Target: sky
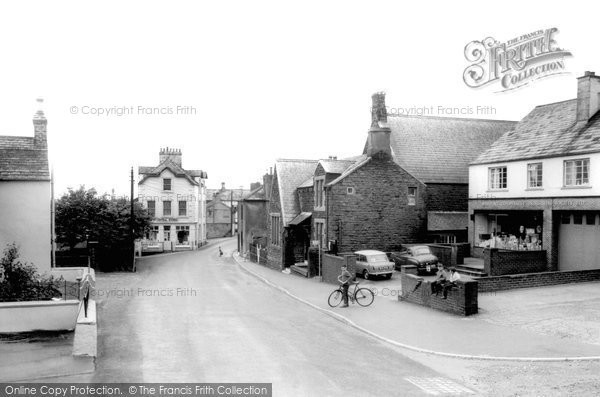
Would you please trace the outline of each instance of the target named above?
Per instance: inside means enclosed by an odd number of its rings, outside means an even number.
[[[208,187],[247,187],[260,179],[277,158],[310,158],[345,157],[361,154],[370,124],[371,94],[386,91],[386,104],[392,109],[434,107],[436,115],[521,120],[534,106],[576,97],[576,78],[588,70],[600,72],[600,59],[595,31],[600,4],[588,2],[516,1],[489,2],[309,1],[249,1],[106,1],[100,2],[32,1],[4,2],[0,7],[0,135],[33,136],[32,118],[38,97],[44,98],[44,109],[48,122],[49,155],[55,178],[55,195],[60,195],[69,187],[94,187],[100,192],[129,193],[129,174],[131,167],[157,165],[160,147],[181,148],[184,168],[206,170]],[[464,55],[465,44],[491,36],[501,42],[535,31],[555,27],[560,30],[555,36],[558,45],[574,55],[564,60],[566,73],[537,81],[517,90],[498,92],[498,86],[473,89],[463,82],[463,72],[469,64]],[[476,108],[493,109],[487,114],[460,115],[446,108]]]

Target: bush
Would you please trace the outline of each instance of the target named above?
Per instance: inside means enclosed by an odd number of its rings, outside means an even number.
[[[41,276],[33,265],[27,263],[23,263],[17,260],[19,256],[18,247],[14,243],[8,245],[4,251],[3,257],[0,261],[0,301],[22,301],[49,300],[55,297],[60,297],[61,293],[54,285],[55,281],[61,281],[62,277],[58,280],[54,280],[52,276],[49,277]]]

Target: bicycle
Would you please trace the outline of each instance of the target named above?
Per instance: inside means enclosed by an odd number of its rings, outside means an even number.
[[[353,303],[357,303],[362,306],[366,307],[372,304],[374,300],[374,293],[370,289],[366,288],[358,288],[359,282],[355,281],[351,283],[354,287],[352,294],[349,287],[348,296],[349,300]],[[328,303],[330,307],[336,307],[343,301],[343,296],[342,283],[338,288],[331,293],[328,299]]]

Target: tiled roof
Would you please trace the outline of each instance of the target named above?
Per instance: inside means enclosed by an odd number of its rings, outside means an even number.
[[[142,184],[148,177],[155,177],[159,176],[165,169],[169,169],[172,172],[178,177],[183,177],[187,179],[191,184],[196,185],[200,184],[193,177],[200,177],[206,179],[207,176],[205,172],[200,170],[185,170],[180,166],[169,159],[167,159],[155,167],[143,166],[138,167],[138,174],[143,176],[143,177],[138,184]]]
[[[316,168],[318,164],[318,160],[277,159],[275,165],[279,190],[279,194],[281,202],[282,220],[286,226],[300,211],[300,207],[296,193],[296,188],[309,178],[313,176]]]
[[[313,187],[314,185],[314,177],[312,176],[310,177],[298,186],[298,188],[306,188]]]
[[[36,147],[34,143],[34,137],[0,136],[0,180],[7,181],[50,181],[47,147],[44,145]]]
[[[391,145],[396,162],[404,169],[425,183],[468,183],[468,164],[506,132],[514,127],[517,122],[477,119],[455,118],[419,116],[388,116],[388,125],[391,130]]]
[[[600,152],[600,113],[595,114],[588,122],[576,123],[577,99],[538,106],[519,122],[513,131],[505,134],[486,151],[481,154],[472,164],[481,164],[556,156],[574,155],[593,152]]]
[[[466,229],[468,226],[468,212],[437,212],[428,212],[427,217],[428,231],[439,231],[462,230]]]

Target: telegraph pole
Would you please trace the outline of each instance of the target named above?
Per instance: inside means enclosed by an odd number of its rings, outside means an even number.
[[[130,182],[131,193],[130,202],[130,224],[131,242],[131,246],[133,254],[132,259],[132,268],[134,272],[136,271],[135,264],[135,234],[134,227],[135,223],[134,206],[134,172],[133,167],[131,167]]]

